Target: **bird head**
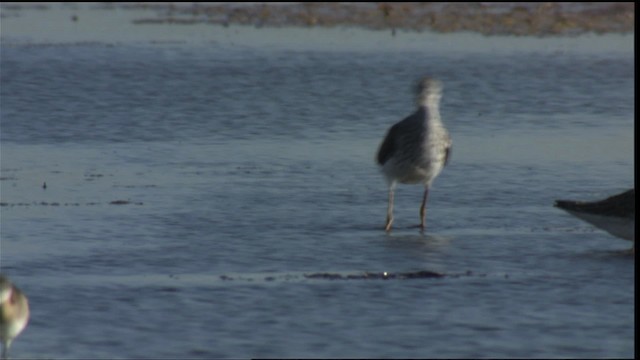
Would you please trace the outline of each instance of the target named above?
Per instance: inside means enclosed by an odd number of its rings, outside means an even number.
[[[419,106],[426,106],[429,104],[437,104],[440,100],[442,92],[442,86],[441,82],[437,80],[430,77],[424,77],[418,81],[415,86],[416,101]]]

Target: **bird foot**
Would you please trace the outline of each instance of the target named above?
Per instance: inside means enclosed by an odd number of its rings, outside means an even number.
[[[392,225],[393,221],[393,217],[392,216],[388,216],[386,220],[385,231],[388,232],[391,230]]]

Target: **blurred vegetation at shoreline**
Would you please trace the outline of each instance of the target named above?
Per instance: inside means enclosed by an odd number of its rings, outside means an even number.
[[[328,2],[287,3],[187,3],[133,2],[129,3],[80,3],[93,9],[108,10],[146,10],[143,17],[133,19],[133,24],[164,24],[183,25],[207,23],[226,26],[239,25],[263,27],[359,27],[376,30],[407,31],[429,31],[448,33],[464,31],[481,33],[485,35],[554,36],[578,35],[591,32],[596,34],[613,33],[634,33],[635,13],[635,2],[511,2],[501,3],[465,2],[457,3],[435,2],[398,2],[338,3]],[[18,12],[24,9],[46,10],[51,6],[74,7],[76,3],[4,3],[0,6],[3,12],[10,11]]]

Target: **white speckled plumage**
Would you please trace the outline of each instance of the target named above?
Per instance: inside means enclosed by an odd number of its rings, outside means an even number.
[[[443,87],[439,81],[426,76],[416,84],[416,96],[417,108],[415,112],[390,128],[377,153],[377,162],[380,166],[389,184],[389,200],[385,230],[389,231],[393,220],[393,199],[396,183],[416,184],[421,183],[426,186],[420,211],[421,222],[420,227],[425,229],[426,203],[431,185],[447,163],[450,157],[452,143],[450,137],[441,120],[439,106]]]

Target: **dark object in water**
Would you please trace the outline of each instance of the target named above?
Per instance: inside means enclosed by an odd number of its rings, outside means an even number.
[[[385,280],[390,279],[413,279],[436,278],[441,278],[446,275],[426,270],[421,271],[398,273],[390,273],[386,272],[380,273],[371,273],[367,272],[363,274],[358,274],[342,275],[334,273],[321,273],[305,274],[304,277],[310,279],[344,280],[358,280],[381,279]]]
[[[219,275],[219,279],[225,281],[247,281],[251,282],[255,281],[259,282],[263,281],[268,282],[282,282],[306,280],[386,280],[395,279],[399,280],[410,279],[429,279],[450,277],[455,278],[474,275],[470,270],[464,273],[446,274],[425,270],[420,271],[391,273],[387,272],[344,273],[335,273],[325,272],[298,274],[276,274],[262,275],[258,274],[254,275],[226,275],[228,274]],[[486,274],[479,274],[479,276],[486,276]]]
[[[141,202],[132,202],[128,200],[116,200],[112,201],[108,204],[115,205],[127,205],[132,204],[139,205],[143,205],[143,203]]]

